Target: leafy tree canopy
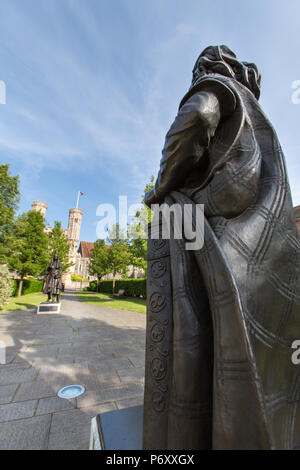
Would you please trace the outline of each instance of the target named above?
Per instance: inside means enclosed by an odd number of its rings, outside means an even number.
[[[129,243],[127,239],[125,239],[120,229],[119,224],[115,224],[109,231],[108,239],[107,240],[110,245],[108,252],[108,272],[113,274],[113,291],[115,284],[115,279],[116,275],[126,276],[128,267],[131,263],[132,259],[132,255],[130,249]]]
[[[46,268],[49,261],[49,249],[48,244],[49,240],[47,235],[44,231],[45,227],[43,217],[40,212],[32,211],[32,210],[19,216],[14,223],[13,232],[13,253],[9,259],[9,264],[10,268],[17,272],[21,279],[21,280],[26,276],[37,276],[42,274]]]
[[[109,249],[105,243],[105,241],[99,238],[94,244],[94,248],[91,253],[90,257],[89,270],[89,274],[97,277],[99,282],[105,275],[109,274]]]
[[[9,255],[10,249],[14,217],[18,205],[20,192],[19,191],[19,176],[12,176],[9,171],[9,164],[2,164],[0,167],[0,262],[5,263]]]
[[[62,271],[66,273],[67,269],[73,265],[69,260],[70,243],[68,239],[63,230],[61,222],[55,220],[53,230],[48,233],[49,243],[49,260],[52,259],[54,253],[58,254],[60,262],[62,263]]]
[[[130,241],[130,247],[132,258],[132,265],[146,270],[147,266],[146,258],[147,248],[147,241],[146,230],[147,224],[151,222],[152,217],[152,213],[151,209],[146,206],[144,202],[144,196],[146,192],[154,187],[154,176],[152,175],[150,182],[146,184],[143,195],[141,196],[142,200],[142,206],[140,210],[136,212],[135,216],[132,220],[128,228],[128,232]]]

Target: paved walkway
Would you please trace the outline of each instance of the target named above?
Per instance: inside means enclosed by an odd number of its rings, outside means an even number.
[[[145,334],[146,319],[144,314],[94,306],[79,302],[75,294],[67,293],[63,297],[61,314],[55,315],[38,315],[32,311],[26,310],[0,315],[0,340],[4,340],[7,346],[6,365],[0,365],[0,449],[88,449],[91,417],[99,413],[141,404],[143,396]],[[65,400],[57,397],[57,393],[64,385],[80,384],[85,386],[86,392],[76,400]]]

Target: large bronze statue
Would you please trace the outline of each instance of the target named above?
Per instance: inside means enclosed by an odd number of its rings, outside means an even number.
[[[48,302],[50,302],[52,296],[52,302],[54,303],[56,298],[56,302],[59,303],[60,301],[60,295],[62,288],[62,266],[57,253],[53,254],[53,260],[49,264],[47,268],[44,280],[44,286],[43,293],[48,295]]]
[[[206,47],[194,66],[192,85],[180,104],[178,114],[167,135],[155,188],[146,194],[146,203],[189,204],[204,204],[205,223],[204,248],[192,251],[185,250],[185,239],[149,239],[148,258],[146,368],[144,415],[144,449],[300,449],[300,367],[292,363],[292,342],[300,337],[300,291],[299,287],[300,241],[296,228],[284,157],[275,131],[259,105],[261,76],[254,64],[239,61],[227,46]]]

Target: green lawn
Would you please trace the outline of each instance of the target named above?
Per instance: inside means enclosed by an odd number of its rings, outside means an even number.
[[[27,294],[20,297],[11,297],[9,303],[2,308],[2,310],[0,307],[0,314],[3,313],[12,311],[17,310],[21,310],[30,309],[34,308],[38,304],[47,300],[47,296],[41,293],[30,293],[32,294]]]
[[[111,295],[105,294],[101,294],[89,292],[83,292],[76,294],[81,302],[85,302],[89,304],[105,307],[121,309],[141,313],[146,313],[146,300],[138,298],[130,297],[121,298],[115,297]]]

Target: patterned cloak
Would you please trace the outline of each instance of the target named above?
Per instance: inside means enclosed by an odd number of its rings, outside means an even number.
[[[46,294],[59,295],[61,291],[62,287],[62,267],[61,263],[58,259],[57,261],[53,261],[49,263],[44,280],[44,284],[43,293]]]
[[[293,341],[300,338],[300,292],[299,288],[300,246],[283,154],[276,133],[251,91],[236,80],[217,74],[210,74],[201,78],[182,100],[177,117],[167,135],[156,188],[157,194],[168,194],[163,200],[169,204],[205,204],[204,247],[197,251],[186,251],[185,240],[149,240],[148,257],[146,367],[144,409],[144,449],[300,449],[300,367],[291,363]]]

